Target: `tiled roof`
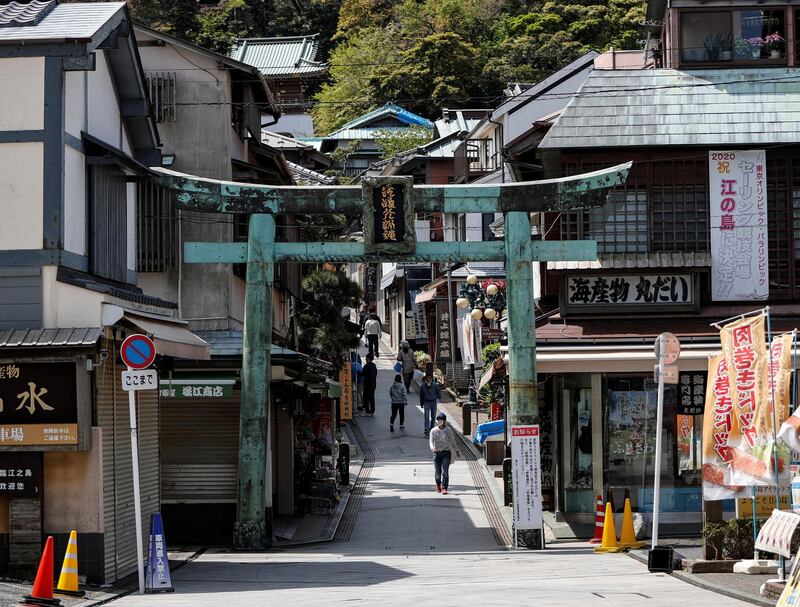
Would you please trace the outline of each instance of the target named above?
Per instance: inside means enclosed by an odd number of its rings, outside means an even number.
[[[25,4],[14,1],[4,5],[0,5],[0,27],[21,26],[28,26],[35,25],[41,21],[47,14],[55,8],[57,4],[56,0],[33,0]]]
[[[92,346],[101,338],[102,328],[54,328],[52,329],[25,329],[0,331],[0,348],[29,347],[69,347]]]
[[[226,331],[194,331],[195,334],[209,344],[209,348],[211,356],[241,356],[243,352],[243,331],[239,330],[230,330]],[[271,347],[271,356],[276,357],[300,357],[299,353],[273,344]]]
[[[278,37],[268,38],[236,39],[230,56],[241,62],[255,67],[267,77],[288,76],[310,76],[322,74],[327,70],[327,65],[316,60],[319,46],[318,35],[309,36]]]
[[[75,41],[89,40],[118,12],[125,6],[125,2],[85,2],[81,3],[66,3],[57,5],[39,21],[35,24],[14,25],[10,23],[0,28],[0,43],[5,43],[17,41],[45,41],[69,39]],[[0,7],[0,15],[12,10],[13,4]]]
[[[596,261],[547,261],[547,270],[606,269],[626,269],[637,270],[645,268],[705,268],[711,266],[711,254],[707,252],[662,252],[658,253],[625,253],[599,254]]]
[[[738,69],[694,70],[687,72],[670,69],[640,70],[597,70],[592,72],[538,147],[555,149],[576,148],[690,145],[754,145],[798,142],[800,134],[800,71],[790,68],[742,68]]]
[[[336,181],[336,177],[331,177],[292,162],[286,161],[295,182],[300,185],[333,185]]]

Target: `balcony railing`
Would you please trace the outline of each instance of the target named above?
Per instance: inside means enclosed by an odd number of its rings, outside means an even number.
[[[501,168],[501,160],[493,139],[489,138],[469,139],[461,143],[454,152],[455,183],[467,183]]]

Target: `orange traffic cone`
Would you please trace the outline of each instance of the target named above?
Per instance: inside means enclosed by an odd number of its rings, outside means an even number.
[[[53,597],[54,561],[54,551],[53,536],[48,536],[34,583],[32,590],[30,595],[23,597],[23,601],[20,602],[21,605],[33,605],[46,607],[61,606],[61,601]]]
[[[72,529],[69,539],[56,591],[58,593],[73,596],[84,596],[85,592],[81,591],[78,586],[78,565],[77,542],[77,532]]]
[[[621,534],[619,544],[622,548],[641,548],[644,544],[638,541],[637,540],[634,528],[630,499],[626,498],[625,500]]]
[[[613,516],[612,507],[610,503],[607,503],[604,524],[602,541],[601,545],[594,548],[594,551],[598,553],[605,552],[620,552],[624,550],[624,548],[620,547],[617,542],[615,527]]]
[[[594,533],[594,537],[589,542],[594,544],[601,543],[602,541],[604,525],[604,510],[602,496],[598,494],[596,504],[596,517]]]

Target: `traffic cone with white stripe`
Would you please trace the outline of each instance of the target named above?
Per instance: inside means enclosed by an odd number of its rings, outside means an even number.
[[[595,544],[602,543],[604,520],[604,508],[601,494],[600,496],[598,494],[596,504],[596,517],[594,533],[594,537],[588,542]]]
[[[86,592],[79,590],[78,583],[78,565],[77,542],[77,532],[72,529],[69,539],[56,591],[56,593],[73,596],[84,596]]]

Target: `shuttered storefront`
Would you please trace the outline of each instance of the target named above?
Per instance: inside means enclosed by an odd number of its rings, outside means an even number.
[[[105,569],[105,583],[111,583],[136,571],[136,555],[132,468],[131,457],[128,394],[121,389],[120,373],[125,370],[118,358],[118,343],[105,341],[104,346],[110,355],[96,371],[97,425],[101,428],[103,456],[103,493]],[[157,390],[137,392],[139,459],[142,514],[142,526],[146,541],[151,513],[158,512],[160,503],[159,446],[159,399]]]
[[[161,435],[162,499],[165,503],[206,503],[237,502],[237,474],[240,390],[236,389],[231,397],[223,399],[216,398],[166,399],[162,401]]]

